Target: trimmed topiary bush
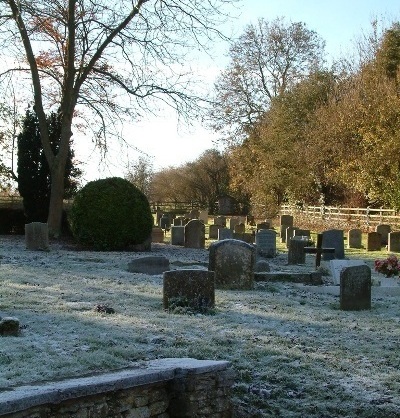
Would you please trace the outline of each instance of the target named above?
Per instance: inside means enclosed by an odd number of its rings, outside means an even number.
[[[77,194],[69,212],[69,220],[72,233],[76,240],[83,245],[91,247],[96,250],[126,250],[135,245],[143,243],[151,235],[153,220],[149,203],[145,195],[130,182],[121,178],[115,177],[88,182]]]

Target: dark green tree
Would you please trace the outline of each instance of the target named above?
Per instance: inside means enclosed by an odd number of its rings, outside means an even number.
[[[47,222],[49,208],[51,184],[50,171],[41,142],[40,132],[38,119],[34,110],[28,109],[24,118],[22,130],[18,137],[17,143],[18,151],[18,189],[20,194],[23,199],[24,210],[28,222]],[[64,183],[65,189],[64,198],[71,198],[77,191],[79,178],[81,174],[81,170],[74,166],[74,153],[70,146],[65,172]],[[53,112],[47,117],[47,122],[50,138],[51,145],[53,152],[57,152],[59,146],[61,131],[60,117],[57,113]]]

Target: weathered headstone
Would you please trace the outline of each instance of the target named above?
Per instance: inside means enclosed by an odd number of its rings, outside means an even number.
[[[348,248],[361,248],[362,246],[362,231],[359,229],[350,229],[348,232],[347,240],[347,244]]]
[[[289,248],[290,241],[294,235],[295,230],[299,228],[296,227],[290,226],[286,228],[286,238],[285,236],[286,247]]]
[[[270,272],[270,267],[269,263],[265,260],[258,260],[255,265],[255,272]]]
[[[394,232],[390,232],[388,235],[388,251],[394,253],[399,253],[400,251],[400,231],[396,231]]]
[[[151,236],[151,241],[154,243],[162,243],[164,240],[164,232],[162,228],[155,226],[153,226]]]
[[[235,225],[233,231],[234,229],[234,233],[237,233],[241,234],[245,233],[245,225],[244,223],[240,223],[240,224]]]
[[[19,318],[11,317],[5,317],[1,318],[0,316],[0,336],[17,336],[19,335],[20,327],[20,323],[18,319]]]
[[[172,309],[178,307],[188,307],[198,311],[203,311],[215,307],[215,288],[214,271],[183,269],[179,270],[167,271],[163,273],[163,309]]]
[[[264,257],[271,258],[276,256],[276,232],[273,230],[266,229],[264,230],[259,230],[256,234],[255,238],[257,255]]]
[[[218,231],[223,228],[221,225],[209,225],[209,239],[218,239]]]
[[[183,226],[172,226],[171,229],[171,245],[184,246],[185,244],[185,227]]]
[[[376,226],[375,231],[376,232],[380,234],[381,234],[381,245],[384,245],[382,246],[388,245],[388,235],[391,231],[391,226],[387,224],[381,224]]]
[[[152,275],[156,275],[161,274],[170,269],[170,265],[169,261],[166,257],[162,256],[144,256],[146,257],[141,257],[134,259],[128,263],[128,271],[132,273],[140,273]]]
[[[381,249],[382,243],[381,245],[382,238],[381,234],[377,232],[369,232],[367,235],[367,251],[380,251]]]
[[[348,260],[330,260],[329,265],[330,263],[331,276],[332,274],[333,281],[335,285],[340,285],[340,276],[341,272],[344,268],[356,266],[366,265],[366,262],[364,260],[350,259]]]
[[[48,227],[47,223],[35,222],[31,222],[33,223],[25,224],[25,242],[27,250],[40,250],[45,251],[49,250],[49,238]]]
[[[310,245],[311,241],[305,236],[300,236],[298,237],[294,236],[289,242],[288,253],[288,264],[292,265],[295,264],[305,264],[305,254],[304,248],[309,245]],[[302,238],[304,237],[307,239]]]
[[[227,239],[232,239],[233,237],[233,232],[228,228],[221,228],[219,229],[218,230],[218,239],[219,241]]]
[[[208,210],[200,210],[199,213],[199,215],[198,219],[204,223],[206,226],[208,223]]]
[[[196,219],[192,219],[184,226],[185,230],[184,234],[185,236],[185,240],[184,246],[188,248],[205,248],[205,225],[201,221]]]
[[[356,266],[344,268],[341,272],[340,277],[340,310],[360,310],[371,309],[371,269],[365,265],[360,266]]]
[[[235,289],[252,289],[254,284],[255,247],[240,240],[223,240],[211,244],[209,248],[209,265],[208,269],[215,272],[215,280],[216,288]]]
[[[335,248],[335,254],[329,253],[323,253],[323,260],[330,260],[335,258],[340,259],[345,259],[344,244],[344,230],[333,229],[329,230],[323,232],[322,241],[322,247]]]

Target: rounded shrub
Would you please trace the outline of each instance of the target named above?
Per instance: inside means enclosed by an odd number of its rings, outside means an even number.
[[[113,177],[89,182],[75,195],[74,201],[69,212],[69,220],[72,233],[77,241],[96,250],[125,250],[134,245],[141,244],[150,236],[153,224],[153,219],[149,203],[145,195],[129,181],[118,177]]]

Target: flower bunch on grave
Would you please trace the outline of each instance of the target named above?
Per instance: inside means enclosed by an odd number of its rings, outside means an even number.
[[[380,260],[378,259],[374,261],[375,270],[379,273],[381,273],[386,275],[386,277],[399,276],[400,274],[400,262],[396,255],[391,254],[387,259]]]

